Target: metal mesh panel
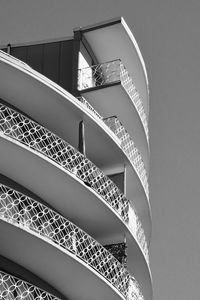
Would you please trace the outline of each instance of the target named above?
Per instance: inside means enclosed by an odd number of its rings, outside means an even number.
[[[60,299],[56,297],[37,287],[29,283],[9,274],[5,272],[0,270],[0,299],[5,300],[58,300]]]
[[[115,134],[120,140],[122,149],[125,153],[126,154],[137,173],[143,185],[147,198],[148,199],[149,199],[149,195],[148,180],[146,172],[142,158],[138,150],[135,146],[133,141],[130,136],[121,123],[116,117],[109,117],[111,118],[104,119],[104,121],[107,125]],[[135,218],[137,218],[136,223],[137,226],[136,231],[136,238],[142,249],[148,262],[149,262],[148,249],[144,231],[138,217]]]

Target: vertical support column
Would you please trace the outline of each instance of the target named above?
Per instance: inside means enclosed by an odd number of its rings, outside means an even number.
[[[123,263],[126,268],[127,266],[128,254],[127,247],[128,249],[127,243],[126,236],[124,233],[124,242],[123,240],[124,244],[124,259]]]
[[[80,29],[78,29],[74,31],[73,51],[72,66],[72,90],[74,97],[79,96],[78,87],[78,67],[79,53],[80,49],[81,35]]]
[[[85,155],[85,131],[83,119],[79,124],[79,141],[78,148],[80,152],[84,155]]]
[[[127,177],[126,170],[126,165],[124,165],[124,194],[126,198],[127,190],[127,180],[126,175]]]
[[[7,46],[7,54],[10,54],[11,52],[11,46],[10,42]]]

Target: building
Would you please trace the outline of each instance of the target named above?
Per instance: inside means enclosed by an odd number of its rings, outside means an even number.
[[[149,102],[148,80],[144,63],[138,45],[123,18],[117,19],[88,27],[75,29],[73,38],[64,38],[54,41],[42,41],[34,44],[18,45],[9,45],[0,51],[0,168],[1,172],[0,203],[0,232],[1,236],[0,259],[0,299],[79,299],[83,300],[96,299],[140,299],[152,300],[152,284],[149,266],[148,251],[151,235],[151,215],[148,190],[149,156],[148,124]]]

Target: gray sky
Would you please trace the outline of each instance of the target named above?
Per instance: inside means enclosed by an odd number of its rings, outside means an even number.
[[[199,299],[200,269],[200,157],[200,61],[200,0],[194,0],[69,0],[0,0],[0,44],[16,43],[25,41],[59,37],[71,35],[74,27],[83,26],[122,15],[131,29],[139,45],[146,63],[150,84],[150,136],[151,152],[150,191],[153,219],[153,230],[150,259],[154,286],[154,300],[178,300]]]

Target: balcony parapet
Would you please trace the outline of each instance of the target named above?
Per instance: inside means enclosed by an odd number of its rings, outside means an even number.
[[[139,285],[132,275],[131,276],[124,266],[108,251],[100,244],[85,232],[56,212],[42,204],[30,198],[11,188],[1,184],[0,187],[0,219],[24,230],[40,238],[53,245],[62,251],[67,252],[68,251],[88,265],[102,276],[114,287],[120,292],[124,299],[131,300],[144,300],[143,296],[141,293]]]
[[[136,225],[137,223],[136,229],[137,227],[136,234],[136,238],[141,248],[146,259],[149,265],[149,255],[146,239],[143,227],[142,228],[142,224],[138,217],[136,219]]]
[[[102,120],[103,118],[93,107],[85,98],[81,96],[82,97],[77,97],[77,98],[84,106],[85,107],[89,110],[90,113],[99,119]]]
[[[138,225],[136,221],[138,218],[134,209],[132,213],[133,218],[129,218],[130,212],[130,202],[113,182],[107,176],[82,154],[65,141],[63,140],[40,125],[12,109],[0,103],[0,133],[13,139],[33,150],[43,155],[55,163],[65,171],[70,172],[89,187],[95,191],[101,198],[108,205],[116,212],[120,219],[124,222],[140,245],[138,237],[136,233]],[[148,256],[146,256],[147,261],[148,263]],[[141,249],[143,251],[142,246]]]
[[[60,299],[35,286],[8,273],[4,271],[0,270],[0,299],[10,299],[8,300],[15,299],[23,299],[30,300],[34,299],[47,300],[58,300]]]
[[[136,87],[133,82],[133,81],[125,67],[122,63],[120,59],[112,61],[103,63],[84,68],[78,70],[78,90],[81,91],[92,88],[101,87],[118,82],[122,82],[121,83],[124,89],[130,98],[140,118],[143,125],[147,140],[149,144],[148,127],[148,123],[147,118],[142,101],[139,93]]]

